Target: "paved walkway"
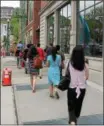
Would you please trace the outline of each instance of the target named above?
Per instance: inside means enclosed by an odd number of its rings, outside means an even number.
[[[8,125],[16,124],[16,120],[15,111],[14,103],[13,90],[12,86],[1,86],[1,124],[3,125],[10,124]],[[15,59],[11,57],[7,58],[1,58],[2,62],[1,63],[1,71],[2,73],[2,69],[7,66],[8,66],[8,62],[13,61],[15,61]]]
[[[14,74],[13,82],[14,84],[15,95],[17,108],[18,114],[18,124],[48,124],[68,124],[68,120],[67,105],[66,92],[63,92],[59,91],[60,97],[60,99],[58,100],[54,99],[50,99],[49,94],[48,86],[47,81],[47,77],[46,72],[42,80],[38,79],[36,89],[37,87],[37,89],[36,93],[32,93],[30,83],[30,79],[29,75],[25,75],[24,72],[24,70],[15,69]],[[92,84],[93,83],[88,82],[88,84],[86,96],[85,98],[83,107],[80,120],[79,119],[79,124],[103,124],[103,115],[102,117],[103,109],[103,94],[100,87],[97,90],[97,87],[93,85],[94,86],[88,86]],[[18,76],[18,77],[16,76],[17,74]],[[97,98],[97,102],[96,100]]]
[[[29,75],[24,74],[24,70],[22,69],[17,69],[16,66],[16,62],[14,61],[6,63],[12,68],[13,72],[13,87],[15,94],[16,103],[17,113],[17,120],[18,124],[30,124],[37,125],[35,124],[46,125],[52,124],[55,125],[59,124],[61,125],[68,124],[67,102],[66,96],[66,92],[63,92],[59,91],[60,97],[60,99],[58,100],[49,98],[49,93],[47,81],[47,75],[45,72],[43,79],[38,79],[36,89],[37,87],[37,89],[36,93],[32,93],[30,84],[30,80]],[[88,81],[88,85],[86,95],[83,106],[81,116],[78,123],[81,124],[103,124],[103,114],[102,116],[103,110],[103,93],[100,87],[95,86],[93,82],[93,87],[92,85],[91,87],[92,83]]]

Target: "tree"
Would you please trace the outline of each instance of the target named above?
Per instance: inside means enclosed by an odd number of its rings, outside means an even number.
[[[11,29],[11,33],[14,37],[15,41],[18,42],[19,36],[19,18],[16,16],[19,15],[20,11],[20,8],[15,8],[13,12],[13,14],[11,18],[10,25]]]

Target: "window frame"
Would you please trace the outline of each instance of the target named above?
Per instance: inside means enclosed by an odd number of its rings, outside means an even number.
[[[59,23],[58,23],[58,43],[61,46],[61,40],[60,40],[60,13],[62,9],[62,15],[63,15],[63,10],[65,6],[67,7],[67,19],[69,19],[69,17],[71,17],[71,16],[68,16],[68,10],[70,10],[68,9],[68,5],[70,5],[71,6],[71,1],[68,1],[67,3],[60,7],[60,8],[58,8],[58,17],[59,17],[59,19],[58,20]],[[70,41],[70,37],[67,37],[69,46],[68,50],[67,50],[63,48],[65,54],[70,54],[70,42],[69,41]],[[67,21],[67,26],[68,26],[68,21]],[[67,27],[67,31],[69,31]],[[63,22],[63,21],[62,21]],[[63,24],[63,23],[62,23]],[[64,38],[64,37],[63,37]]]
[[[48,24],[48,20],[50,16],[51,18],[52,14],[54,17],[54,12],[52,13],[46,17],[47,23],[47,44],[51,43],[49,41],[48,35],[49,37],[48,33],[49,35],[49,31],[48,27],[49,29]],[[53,29],[53,36],[52,34],[53,38],[52,37],[53,41],[52,43],[54,43],[54,27]],[[54,23],[53,22],[53,24],[54,24]]]
[[[94,14],[95,12],[96,6],[101,4],[102,2],[103,6],[103,10],[104,8],[104,1],[100,1],[96,3],[94,0],[94,5],[88,6],[90,7],[84,8],[84,9],[80,11],[80,7],[79,5],[76,13],[77,13],[77,25],[78,23],[77,27],[76,32],[79,33],[78,30],[79,32],[79,26],[78,19],[78,15],[82,12],[86,13],[84,12],[87,12],[85,11],[93,7],[94,7]],[[103,18],[103,37],[102,46],[104,46],[103,43],[104,45],[104,15]],[[92,53],[90,56],[88,55],[85,56],[91,57],[102,58],[102,56],[104,53],[103,49],[102,51],[102,53],[101,57],[97,56],[92,56]],[[77,33],[76,37],[77,39],[76,40],[78,39],[79,40],[78,37],[79,39],[79,35]],[[76,41],[76,45],[80,44],[79,43],[79,41],[78,42]],[[78,3],[80,6],[80,1]],[[85,15],[84,13],[84,17]],[[104,13],[104,12],[103,11],[103,13]],[[95,16],[94,17],[95,19]]]

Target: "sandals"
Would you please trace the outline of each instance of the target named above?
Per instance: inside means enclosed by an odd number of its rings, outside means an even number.
[[[55,98],[54,97],[51,93],[50,96],[51,98]]]

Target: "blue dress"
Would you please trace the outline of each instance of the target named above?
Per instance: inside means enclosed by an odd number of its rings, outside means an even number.
[[[52,57],[52,55],[51,55],[47,57],[47,61],[48,61],[50,65],[48,69],[48,78],[49,84],[55,85],[54,86],[59,84],[60,80],[60,70],[61,60],[61,56],[59,55],[56,56],[56,60],[54,61]]]

